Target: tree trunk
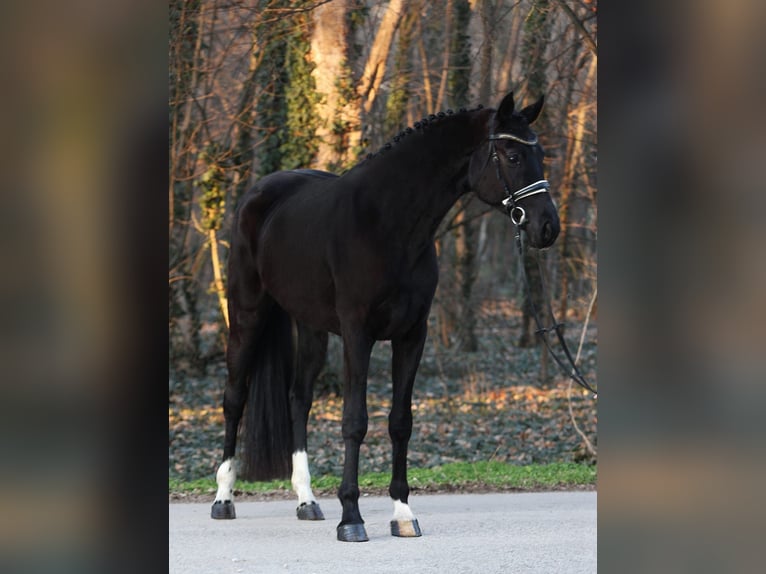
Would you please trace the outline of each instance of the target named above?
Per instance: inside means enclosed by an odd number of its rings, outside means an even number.
[[[476,314],[472,294],[476,276],[476,222],[471,220],[468,211],[471,203],[465,204],[457,215],[455,221],[457,225],[455,232],[455,265],[459,302],[459,346],[462,351],[474,352],[478,350],[478,343],[476,335]]]
[[[190,230],[194,201],[191,183],[194,173],[199,148],[200,132],[198,128],[199,110],[195,107],[204,67],[204,37],[208,37],[210,16],[198,5],[176,1],[171,4],[170,70],[173,78],[170,96],[171,129],[169,142],[171,163],[169,173],[169,274],[172,279],[169,283],[169,334],[171,338],[171,356],[178,361],[187,361],[190,368],[199,372],[201,368],[198,302],[191,255],[198,247],[197,237]]]
[[[470,197],[459,205],[460,209],[455,220],[455,257],[459,318],[459,345],[462,351],[475,352],[479,349],[478,339],[476,334],[477,322],[474,288],[478,273],[478,259],[477,255],[479,206]],[[484,13],[477,15],[467,0],[455,0],[450,62],[451,62],[449,81],[452,103],[454,107],[467,107],[471,92],[471,42],[469,31],[472,18],[483,17]],[[488,99],[491,86],[491,73],[482,73],[479,88],[479,100]],[[491,57],[491,38],[486,34],[483,39],[481,57],[482,64],[486,64],[486,59]],[[490,28],[483,27],[485,35]]]
[[[493,72],[492,59],[493,44],[495,40],[493,31],[495,7],[490,0],[479,0],[479,8],[478,12],[474,7],[474,12],[480,21],[482,34],[484,41],[481,47],[480,58],[478,89],[478,101],[484,105],[489,105],[494,104],[490,100],[492,85],[492,76]]]
[[[393,134],[405,127],[407,123],[407,111],[412,89],[412,69],[411,54],[413,33],[422,7],[422,0],[413,3],[412,8],[404,18],[400,27],[394,63],[393,76],[391,82],[391,86],[386,104],[386,109],[384,121],[384,130],[386,134]]]
[[[560,239],[561,261],[565,262],[561,275],[561,291],[559,299],[559,310],[562,318],[566,318],[569,300],[569,284],[572,277],[576,272],[575,268],[582,265],[576,262],[582,259],[582,253],[572,243],[571,239],[572,231],[569,224],[573,210],[578,174],[583,169],[584,139],[588,102],[581,99],[578,103],[576,108],[570,112],[568,125],[570,126],[564,172],[561,185],[561,223],[562,235]],[[591,57],[583,90],[583,94],[588,94],[595,78],[596,64],[596,57]]]
[[[428,62],[428,58],[425,46],[424,35],[421,22],[418,19],[418,50],[420,57],[422,72],[423,89],[426,106],[426,110],[428,114],[434,113],[433,96],[430,75],[430,67]]]
[[[317,91],[323,97],[316,107],[320,120],[316,130],[316,135],[319,145],[316,157],[316,165],[318,169],[331,170],[344,163],[348,152],[348,142],[344,140],[345,129],[351,122],[353,111],[349,109],[349,103],[341,92],[343,88],[342,79],[347,76],[348,31],[346,16],[349,6],[349,0],[335,0],[312,10],[313,28],[311,43],[311,56],[316,66],[312,71]]]
[[[547,69],[545,53],[548,46],[552,22],[549,17],[550,9],[548,0],[533,0],[530,10],[524,25],[524,40],[521,51],[526,82],[526,92],[529,98],[536,98],[545,93],[548,86]],[[523,330],[519,345],[537,343],[540,347],[541,360],[540,367],[540,382],[544,385],[548,380],[548,352],[537,336],[527,330],[534,322],[530,314],[536,309],[541,319],[547,315],[543,310],[547,305],[543,298],[543,277],[539,274],[547,270],[539,269],[535,259],[527,249],[524,255],[524,266],[528,273],[529,292],[524,295],[525,302],[523,306]],[[545,108],[536,125],[537,132],[545,134],[550,132],[548,118]],[[552,293],[547,295],[553,297]]]
[[[435,106],[435,110],[440,110],[443,106],[444,102],[448,76],[450,73],[451,54],[453,53],[456,42],[453,38],[453,0],[447,0],[444,19],[445,23],[444,31],[445,45],[442,57],[442,68]]]
[[[361,99],[364,113],[369,113],[377,97],[379,89],[385,75],[386,65],[395,33],[406,9],[407,0],[391,0],[380,24],[370,51],[357,91]]]

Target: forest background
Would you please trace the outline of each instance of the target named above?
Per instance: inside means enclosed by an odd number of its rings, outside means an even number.
[[[495,105],[511,89],[519,106],[545,95],[545,107],[535,126],[546,153],[546,171],[562,222],[562,233],[553,248],[544,255],[542,270],[557,315],[568,323],[566,334],[589,381],[596,382],[597,92],[597,0],[392,0],[385,2],[356,0],[308,1],[286,0],[174,0],[170,1],[169,73],[169,311],[170,475],[187,480],[213,474],[224,432],[220,403],[226,374],[223,362],[228,320],[225,301],[227,232],[238,198],[257,178],[277,170],[309,167],[342,173],[419,119],[446,109]],[[534,333],[508,221],[468,195],[451,210],[436,234],[441,278],[430,317],[430,333],[415,390],[415,431],[410,459],[413,466],[431,466],[458,460],[500,460],[520,464],[561,461],[596,463],[596,403],[572,387],[543,352]],[[340,341],[332,336],[327,363],[314,391],[317,397],[310,421],[313,472],[336,473],[341,463],[339,432],[341,358]],[[388,442],[385,421],[390,382],[389,347],[378,344],[370,368],[370,427],[366,470],[388,469]]]

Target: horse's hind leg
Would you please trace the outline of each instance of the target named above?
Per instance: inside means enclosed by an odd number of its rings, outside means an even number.
[[[324,516],[311,489],[307,450],[307,423],[313,396],[313,385],[325,362],[328,339],[327,333],[312,330],[296,323],[297,345],[295,377],[290,392],[291,417],[293,426],[292,483],[293,488],[298,497],[297,517],[302,520],[324,520]]]
[[[237,432],[238,426],[241,419],[246,397],[246,390],[242,380],[235,376],[232,366],[238,350],[238,345],[232,345],[232,337],[230,337],[227,353],[227,362],[229,366],[229,374],[224,394],[225,435],[223,461],[216,472],[217,492],[211,512],[211,517],[215,519],[232,519],[236,517],[233,501],[233,489],[236,478],[236,474],[234,458]]]
[[[224,393],[223,407],[225,420],[225,432],[223,460],[217,471],[216,477],[217,485],[217,491],[211,512],[211,517],[215,519],[235,519],[236,515],[233,502],[233,490],[236,478],[236,470],[234,459],[238,427],[242,416],[247,394],[246,379],[238,375],[237,369],[241,345],[241,327],[238,323],[238,314],[231,298],[230,303],[230,312],[231,322],[226,357],[228,372],[227,382]],[[240,313],[240,319],[251,320],[250,314]]]
[[[409,537],[421,536],[419,525],[408,504],[409,488],[407,478],[407,449],[412,430],[411,398],[415,376],[422,354],[427,330],[425,323],[414,328],[407,336],[392,341],[393,357],[392,365],[393,393],[392,407],[389,417],[389,432],[392,443],[393,455],[392,477],[389,492],[394,504],[394,513],[390,524],[392,536]]]

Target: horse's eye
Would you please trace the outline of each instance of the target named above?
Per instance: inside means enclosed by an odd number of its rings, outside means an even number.
[[[509,161],[512,166],[518,166],[520,163],[520,155],[517,153],[513,153],[508,155],[508,159]]]

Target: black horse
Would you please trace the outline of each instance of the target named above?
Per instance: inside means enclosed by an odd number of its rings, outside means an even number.
[[[342,519],[336,530],[339,541],[364,541],[368,539],[358,505],[359,450],[368,426],[366,399],[368,365],[374,341],[392,340],[393,396],[388,426],[394,455],[389,493],[395,504],[390,533],[396,536],[420,536],[420,528],[408,505],[407,450],[412,428],[411,400],[414,381],[426,338],[427,320],[438,279],[434,237],[438,225],[460,196],[471,191],[486,203],[509,215],[525,232],[530,246],[542,248],[552,245],[559,232],[559,218],[543,175],[543,151],[530,127],[542,109],[543,99],[517,112],[512,94],[505,96],[497,110],[486,108],[434,114],[401,133],[381,150],[341,176],[314,170],[281,171],[262,178],[243,196],[234,218],[228,267],[229,340],[227,352],[228,380],[224,393],[225,437],[223,461],[217,472],[218,491],[212,510],[212,518],[235,518],[232,496],[236,434],[246,404],[244,476],[256,481],[292,474],[292,483],[299,499],[298,519],[324,519],[311,490],[305,439],[314,383],[325,359],[328,331],[342,336],[344,368],[342,432],[345,448],[343,478],[338,493],[342,506]]]

